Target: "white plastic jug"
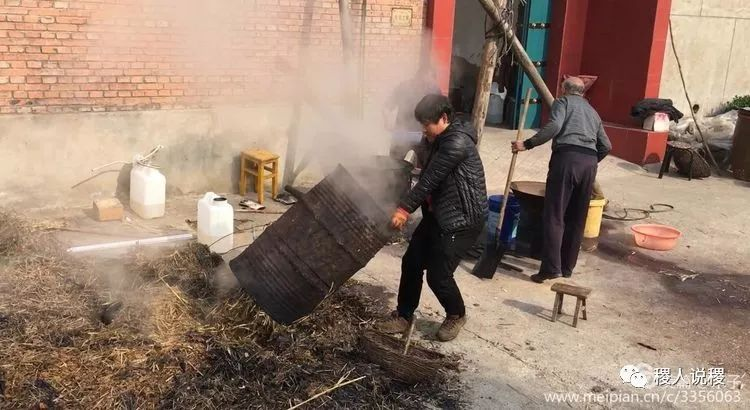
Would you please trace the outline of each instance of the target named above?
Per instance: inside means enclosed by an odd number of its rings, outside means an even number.
[[[133,163],[133,167],[130,174],[130,206],[136,214],[145,219],[159,218],[165,216],[166,182],[166,177],[158,170],[154,168],[141,165],[138,163],[139,157],[137,156]]]
[[[504,104],[507,93],[505,87],[501,93],[497,82],[493,82],[491,86],[491,90],[487,114],[486,120],[486,124],[494,125],[498,125],[502,123],[504,118]]]
[[[225,253],[231,250],[234,245],[233,235],[234,229],[234,217],[233,208],[228,202],[226,198],[217,195],[211,192],[205,194],[203,198],[198,201],[198,240],[199,242],[210,246],[210,250],[218,253]]]
[[[209,215],[211,206],[214,198],[219,196],[212,192],[208,192],[198,201],[197,210],[197,220],[198,242],[203,244],[210,245],[214,242],[209,237]]]

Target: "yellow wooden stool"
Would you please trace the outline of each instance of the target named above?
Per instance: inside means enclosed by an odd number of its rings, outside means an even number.
[[[248,173],[255,176],[254,188],[258,196],[258,203],[262,204],[264,200],[264,187],[266,179],[272,179],[272,197],[274,198],[278,195],[279,172],[279,156],[273,153],[263,150],[249,150],[241,152],[241,168],[239,186],[239,192],[242,197],[246,194],[247,178]]]

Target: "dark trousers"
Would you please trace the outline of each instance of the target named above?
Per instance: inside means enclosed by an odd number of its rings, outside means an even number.
[[[402,317],[410,319],[419,304],[422,288],[424,272],[426,269],[427,283],[445,310],[447,315],[465,316],[464,302],[453,275],[461,259],[474,244],[481,231],[481,224],[475,228],[453,233],[443,233],[433,215],[426,211],[422,220],[413,234],[406,252],[402,259],[402,271],[399,289],[397,310]]]
[[[541,274],[555,274],[571,275],[576,264],[582,240],[593,187],[596,176],[598,160],[596,156],[575,151],[555,152],[550,161],[546,187],[543,218],[544,227]]]

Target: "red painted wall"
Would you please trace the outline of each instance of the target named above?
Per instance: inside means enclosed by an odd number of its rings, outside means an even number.
[[[553,95],[558,96],[564,74],[589,74],[580,72],[583,57],[586,26],[588,16],[589,0],[559,0],[552,3],[552,13],[550,37],[548,51],[548,68],[545,80]]]
[[[588,13],[581,65],[582,74],[591,74],[599,77],[595,85],[588,94],[589,99],[605,121],[635,126],[639,125],[629,115],[631,106],[643,98],[656,97],[658,93],[666,36],[666,22],[668,21],[670,0],[639,0],[637,6],[630,0],[598,0],[589,2]]]
[[[641,99],[658,96],[660,80],[666,43],[667,29],[671,0],[639,0],[636,6],[632,0],[560,0],[553,3],[553,13],[546,81],[553,93],[558,93],[563,74],[577,74],[594,75],[599,77],[587,96],[605,121],[632,126],[640,126],[629,116],[630,108]]]
[[[433,63],[436,68],[437,79],[444,94],[448,94],[452,53],[453,34],[455,17],[455,0],[429,0],[428,7],[427,27],[430,31],[431,53]]]

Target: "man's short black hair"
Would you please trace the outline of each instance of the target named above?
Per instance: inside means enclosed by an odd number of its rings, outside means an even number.
[[[422,124],[436,124],[444,114],[448,116],[448,121],[451,122],[455,119],[455,112],[447,96],[439,94],[427,94],[417,105],[414,114],[417,121]]]

